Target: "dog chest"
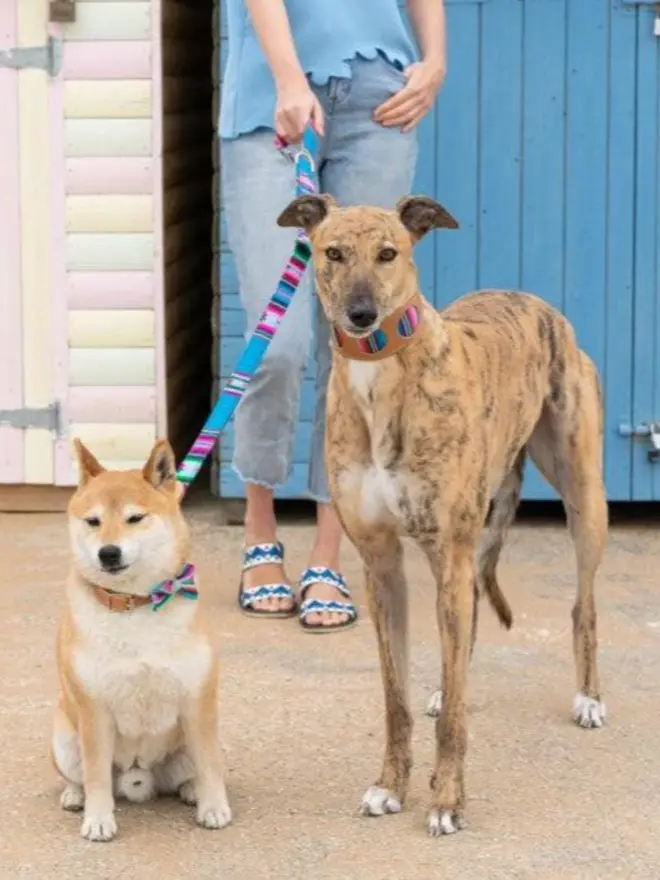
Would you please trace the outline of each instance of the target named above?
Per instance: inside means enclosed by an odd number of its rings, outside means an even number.
[[[198,693],[209,672],[212,658],[210,645],[200,638],[193,639],[176,623],[174,614],[157,619],[159,612],[143,609],[126,614],[109,614],[105,609],[88,606],[78,617],[82,639],[73,651],[74,669],[79,682],[88,696],[110,708],[120,735],[133,738],[164,733],[177,725],[183,700]],[[94,620],[86,619],[88,613]]]

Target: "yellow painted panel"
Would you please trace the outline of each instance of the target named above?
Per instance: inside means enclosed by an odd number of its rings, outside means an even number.
[[[51,297],[51,184],[49,142],[49,81],[43,71],[26,69],[18,71],[20,161],[22,305],[24,406],[29,407],[42,407],[50,405],[54,399]],[[25,482],[29,484],[51,484],[54,480],[54,443],[52,433],[28,428],[25,432]],[[44,44],[47,40],[48,0],[18,0],[18,45],[25,46]]]
[[[73,423],[70,427],[69,432],[71,438],[77,437],[101,460],[134,462],[139,461],[146,462],[155,441],[155,426],[146,424]]]
[[[153,204],[151,195],[81,195],[79,196],[68,196],[66,202],[66,232],[109,233],[147,233],[153,230]]]
[[[65,95],[64,110],[66,118],[150,118],[152,113],[151,82],[147,80],[70,80],[65,83]]]
[[[154,386],[156,379],[155,349],[150,348],[72,348],[69,351],[69,369],[70,385],[75,386]]]
[[[151,3],[146,0],[142,2],[84,2],[76,0],[76,22],[62,27],[64,39],[73,41],[88,40],[150,40],[152,34]],[[36,0],[27,0],[27,2],[36,2]]]
[[[65,151],[67,157],[150,157],[152,153],[152,120],[142,119],[94,119],[68,119],[65,123]]]
[[[72,271],[151,271],[154,265],[154,243],[152,234],[144,233],[70,233],[66,240],[66,252],[67,270]]]
[[[69,344],[71,348],[154,348],[155,344],[154,312],[150,310],[76,310],[69,312]]]

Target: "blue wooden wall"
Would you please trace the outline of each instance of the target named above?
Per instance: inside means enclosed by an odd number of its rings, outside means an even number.
[[[420,126],[421,149],[415,191],[433,195],[461,221],[461,231],[431,236],[417,248],[423,292],[439,306],[476,287],[511,287],[534,291],[561,309],[574,324],[581,345],[594,359],[603,377],[606,413],[606,483],[610,500],[660,500],[660,465],[647,462],[647,443],[622,436],[618,428],[660,418],[660,38],[653,36],[653,4],[628,0],[445,0],[448,20],[449,74],[436,108]],[[243,344],[244,323],[239,305],[235,272],[223,238],[220,359],[222,376],[228,376]],[[301,416],[291,480],[278,493],[280,497],[304,497],[312,413],[312,364],[303,385]],[[228,430],[222,444],[218,491],[222,497],[243,497],[243,487],[229,467],[234,432]],[[531,466],[523,489],[526,499],[547,499],[555,496]]]

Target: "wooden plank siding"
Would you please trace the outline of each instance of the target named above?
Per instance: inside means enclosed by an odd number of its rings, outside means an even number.
[[[76,23],[61,26],[60,33],[64,41],[61,80],[61,161],[62,293],[66,314],[63,331],[67,355],[67,394],[64,403],[67,451],[57,472],[57,482],[67,486],[77,479],[70,451],[71,436],[81,436],[106,466],[129,467],[141,463],[165,417],[158,405],[157,360],[164,341],[157,332],[160,221],[158,192],[160,188],[160,156],[155,144],[159,128],[160,70],[156,64],[160,29],[158,4],[141,0],[82,0],[76,4]]]

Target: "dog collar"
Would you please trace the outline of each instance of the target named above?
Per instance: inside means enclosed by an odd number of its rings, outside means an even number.
[[[377,329],[367,336],[362,338],[353,337],[337,325],[333,325],[335,348],[344,357],[354,360],[374,361],[390,357],[411,343],[416,338],[422,319],[421,297],[418,292],[412,299],[384,319]]]
[[[179,595],[195,601],[199,596],[196,581],[196,567],[192,564],[186,564],[180,574],[173,579],[165,581],[151,588],[147,595],[126,594],[106,589],[98,586],[94,588],[94,595],[98,602],[112,612],[128,612],[142,606],[151,605],[153,611],[158,611],[168,603],[174,596]]]

